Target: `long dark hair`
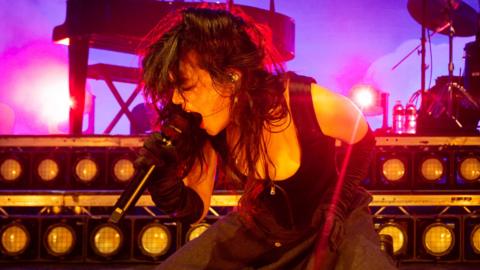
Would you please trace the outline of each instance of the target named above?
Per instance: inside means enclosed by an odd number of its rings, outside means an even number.
[[[239,130],[239,141],[232,147],[227,147],[224,134],[220,134],[212,140],[223,138],[220,143],[216,142],[214,146],[222,158],[222,175],[233,180],[242,181],[244,185],[244,194],[240,206],[246,206],[260,191],[257,179],[256,165],[259,160],[265,161],[265,169],[270,161],[267,154],[266,142],[263,136],[263,131],[279,125],[286,119],[289,113],[284,96],[283,68],[275,59],[274,50],[268,35],[242,13],[242,18],[222,9],[201,8],[189,8],[182,11],[179,16],[171,16],[156,29],[150,37],[153,41],[145,50],[142,62],[145,95],[154,104],[169,104],[174,88],[181,90],[180,85],[179,61],[192,50],[198,53],[200,67],[208,71],[215,84],[221,85],[227,83],[231,78],[230,70],[238,70],[241,74],[241,80],[231,97],[231,120],[229,125]],[[245,160],[247,172],[244,178],[234,162],[240,158]],[[232,13],[241,14],[238,9]]]

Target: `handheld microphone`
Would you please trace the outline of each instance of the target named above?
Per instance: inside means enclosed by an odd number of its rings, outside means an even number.
[[[132,205],[133,207],[148,185],[150,175],[152,174],[154,170],[162,170],[166,163],[163,156],[159,156],[155,158],[156,162],[153,164],[139,166],[139,173],[137,173],[135,178],[131,180],[119,198],[114,206],[114,210],[109,219],[109,222],[118,223]],[[169,109],[171,113],[163,124],[162,128],[162,132],[152,134],[151,136],[155,137],[155,142],[161,145],[160,147],[170,147],[177,146],[176,144],[184,131],[188,130],[192,125],[191,117],[186,113],[177,107],[173,106]],[[146,151],[150,151],[147,148]]]
[[[148,180],[156,165],[152,165],[145,173],[145,170],[141,170],[139,174],[140,177],[137,177],[132,180],[124,191],[114,206],[114,210],[109,219],[108,222],[118,223],[130,207],[136,203],[141,195],[144,191],[147,185]]]
[[[146,168],[140,168],[139,172],[135,178],[131,180],[119,198],[114,206],[114,210],[110,217],[108,221],[114,223],[118,223],[122,218],[131,206],[135,204],[146,189],[150,175],[152,174],[155,169],[161,169],[163,166],[163,164],[156,165],[154,164]],[[160,132],[161,140],[164,145],[172,145],[171,141],[162,134]],[[162,161],[160,156],[159,161]],[[178,131],[181,133],[181,130]]]

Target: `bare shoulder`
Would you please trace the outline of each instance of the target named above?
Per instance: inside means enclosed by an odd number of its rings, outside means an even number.
[[[365,134],[366,134],[368,127],[367,123],[361,112],[353,103],[353,102],[344,96],[316,84],[312,84],[311,92],[312,94],[312,99],[317,120],[321,129],[324,134],[348,143],[355,143],[362,139]]]

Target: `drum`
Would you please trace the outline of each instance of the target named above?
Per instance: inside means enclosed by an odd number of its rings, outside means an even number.
[[[466,44],[464,49],[465,53],[465,60],[464,79],[464,83],[465,87],[469,94],[478,100],[480,100],[480,42],[478,39],[477,41],[471,42]]]
[[[417,135],[478,135],[477,124],[480,118],[480,114],[476,107],[477,102],[474,99],[468,92],[462,84],[464,77],[454,76],[452,79],[452,84],[449,88],[449,76],[441,76],[436,79],[436,84],[422,96],[422,102],[418,113],[417,124]],[[453,110],[450,114],[448,107],[451,101]],[[453,91],[453,100],[451,100],[450,91]]]

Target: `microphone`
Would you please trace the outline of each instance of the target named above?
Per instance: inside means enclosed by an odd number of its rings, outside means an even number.
[[[165,162],[160,155],[156,160],[158,163],[141,168],[139,172],[135,178],[131,180],[119,198],[114,206],[114,210],[111,215],[108,221],[114,223],[118,223],[122,218],[131,206],[135,205],[141,195],[142,195],[148,184],[150,175],[152,174],[154,170],[160,170],[165,166]],[[162,127],[162,132],[153,134],[150,136],[157,136],[157,141],[160,142],[163,147],[171,147],[180,137],[184,130],[186,130],[192,126],[185,112],[176,110],[178,111],[173,113]]]
[[[118,223],[131,206],[135,204],[143,193],[147,186],[149,178],[155,169],[160,169],[163,167],[162,165],[158,166],[154,164],[146,168],[140,168],[139,172],[135,178],[131,180],[119,198],[114,206],[114,210],[111,215],[108,221],[114,223]],[[171,141],[161,133],[158,135],[162,137],[162,143],[165,145],[172,145]],[[158,161],[162,161],[160,156]]]
[[[148,180],[156,165],[151,165],[149,169],[145,173],[145,170],[141,170],[139,174],[140,177],[137,177],[132,180],[117,201],[114,207],[114,210],[109,219],[108,222],[117,223],[120,221],[129,208],[137,202],[139,198],[146,188]]]

